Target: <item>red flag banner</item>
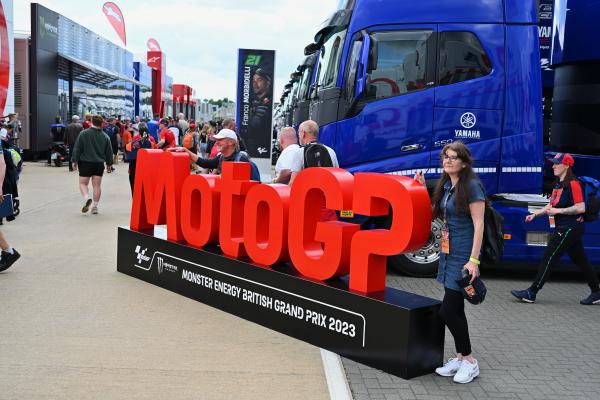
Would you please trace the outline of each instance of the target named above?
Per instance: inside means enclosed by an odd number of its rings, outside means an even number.
[[[119,7],[115,3],[111,2],[105,2],[102,8],[103,13],[106,17],[121,39],[126,47],[126,39],[125,24],[124,17]]]
[[[12,44],[9,44],[9,27],[5,13],[4,6],[0,0],[0,116],[4,115],[4,109],[7,102],[8,93],[11,68],[10,61],[11,63],[11,56],[9,48]]]
[[[149,38],[147,42],[147,47],[149,51],[161,51],[160,45],[159,44],[157,40],[153,38]]]

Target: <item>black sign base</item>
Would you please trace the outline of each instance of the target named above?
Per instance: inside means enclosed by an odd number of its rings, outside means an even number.
[[[365,296],[347,291],[347,278],[325,283],[309,280],[300,276],[289,266],[263,267],[221,255],[217,251],[203,250],[165,240],[165,231],[157,227],[154,235],[141,233],[119,227],[117,270],[124,273],[306,342],[406,379],[431,373],[443,362],[444,326],[438,314],[440,302],[423,296],[388,288],[377,296]]]

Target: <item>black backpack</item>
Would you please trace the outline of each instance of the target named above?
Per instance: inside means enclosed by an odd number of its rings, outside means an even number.
[[[504,225],[504,217],[497,211],[486,202],[484,222],[484,231],[481,252],[481,261],[490,264],[495,264],[499,262],[502,257],[504,249],[504,239],[503,235]]]
[[[319,143],[314,142],[308,144],[303,147],[304,153],[304,168],[315,167],[333,167],[333,162],[329,153],[329,152],[325,146]]]

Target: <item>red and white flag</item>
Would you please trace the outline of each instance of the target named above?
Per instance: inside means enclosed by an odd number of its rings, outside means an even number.
[[[115,3],[111,2],[106,2],[102,7],[102,11],[121,39],[126,47],[126,37],[125,24],[124,17],[119,7]]]
[[[153,51],[161,51],[160,45],[159,44],[157,40],[153,38],[149,38],[147,42],[147,44],[148,50]]]

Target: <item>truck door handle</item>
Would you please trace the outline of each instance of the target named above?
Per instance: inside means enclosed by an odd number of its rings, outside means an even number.
[[[413,144],[409,145],[406,145],[401,147],[401,151],[404,152],[412,151],[422,149],[423,147],[423,145],[419,144]]]

